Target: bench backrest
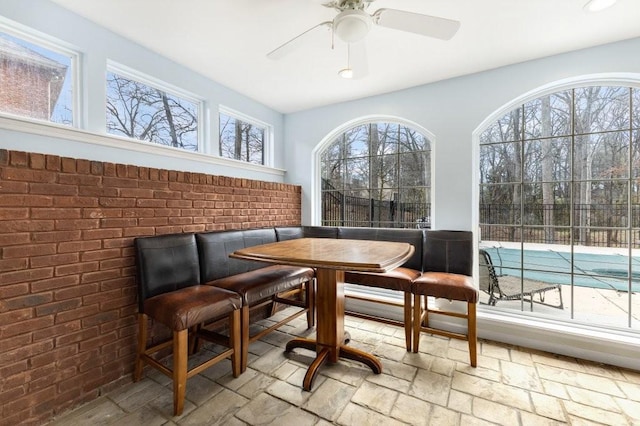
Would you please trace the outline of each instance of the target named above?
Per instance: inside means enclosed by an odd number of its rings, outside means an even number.
[[[200,262],[201,278],[203,283],[265,267],[267,263],[230,258],[230,254],[237,250],[258,245],[276,242],[276,233],[274,228],[209,232],[196,234]]]
[[[338,238],[343,239],[373,240],[382,241],[405,242],[413,245],[415,249],[414,254],[401,266],[419,271],[422,271],[423,251],[423,241],[424,235],[422,230],[414,229],[369,228],[349,227],[340,227],[338,230]]]

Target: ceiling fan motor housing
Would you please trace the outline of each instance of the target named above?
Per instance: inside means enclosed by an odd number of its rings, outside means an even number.
[[[338,14],[333,21],[333,29],[335,34],[344,42],[351,43],[357,42],[363,39],[369,31],[372,25],[373,20],[371,16],[362,10],[352,9],[347,9]]]

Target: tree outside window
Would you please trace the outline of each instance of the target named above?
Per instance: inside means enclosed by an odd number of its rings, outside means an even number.
[[[266,127],[243,120],[221,112],[219,115],[219,147],[221,157],[228,158],[255,164],[264,164],[264,158]]]
[[[199,103],[170,93],[134,79],[123,76],[113,72],[107,72],[107,87],[106,111],[107,115],[107,129],[108,133],[182,149],[189,151],[198,151],[198,129]]]
[[[321,154],[322,201],[322,224],[328,226],[393,227],[408,228],[430,226],[431,162],[430,141],[422,134],[406,126],[396,123],[386,123],[382,122],[359,125],[343,133],[325,148]]]

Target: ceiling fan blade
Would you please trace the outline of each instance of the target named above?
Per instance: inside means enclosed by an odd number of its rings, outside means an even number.
[[[368,59],[366,46],[366,42],[363,40],[357,43],[353,43],[349,46],[350,50],[351,67],[353,70],[353,79],[359,79],[365,77],[368,73]]]
[[[306,37],[308,35],[315,30],[322,27],[332,28],[332,21],[327,21],[319,24],[305,31],[299,35],[281,45],[267,54],[266,56],[271,59],[275,60],[280,59],[287,55],[300,46],[301,43]]]
[[[454,20],[399,10],[382,8],[378,10],[374,13],[374,22],[381,26],[385,27],[414,33],[425,36],[446,40],[451,39],[456,33],[460,26],[460,22]]]

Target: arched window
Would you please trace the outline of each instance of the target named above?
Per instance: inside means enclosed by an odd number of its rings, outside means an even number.
[[[577,86],[541,96],[517,106],[492,123],[480,133],[479,186],[479,218],[481,234],[480,285],[489,306],[520,311],[531,311],[552,317],[597,325],[639,328],[640,244],[640,89],[624,85],[587,85]]]
[[[430,223],[431,189],[431,143],[425,135],[403,124],[387,122],[371,122],[353,127],[340,134],[320,152],[321,182],[321,224],[327,226],[388,227],[405,228],[428,227]]]

